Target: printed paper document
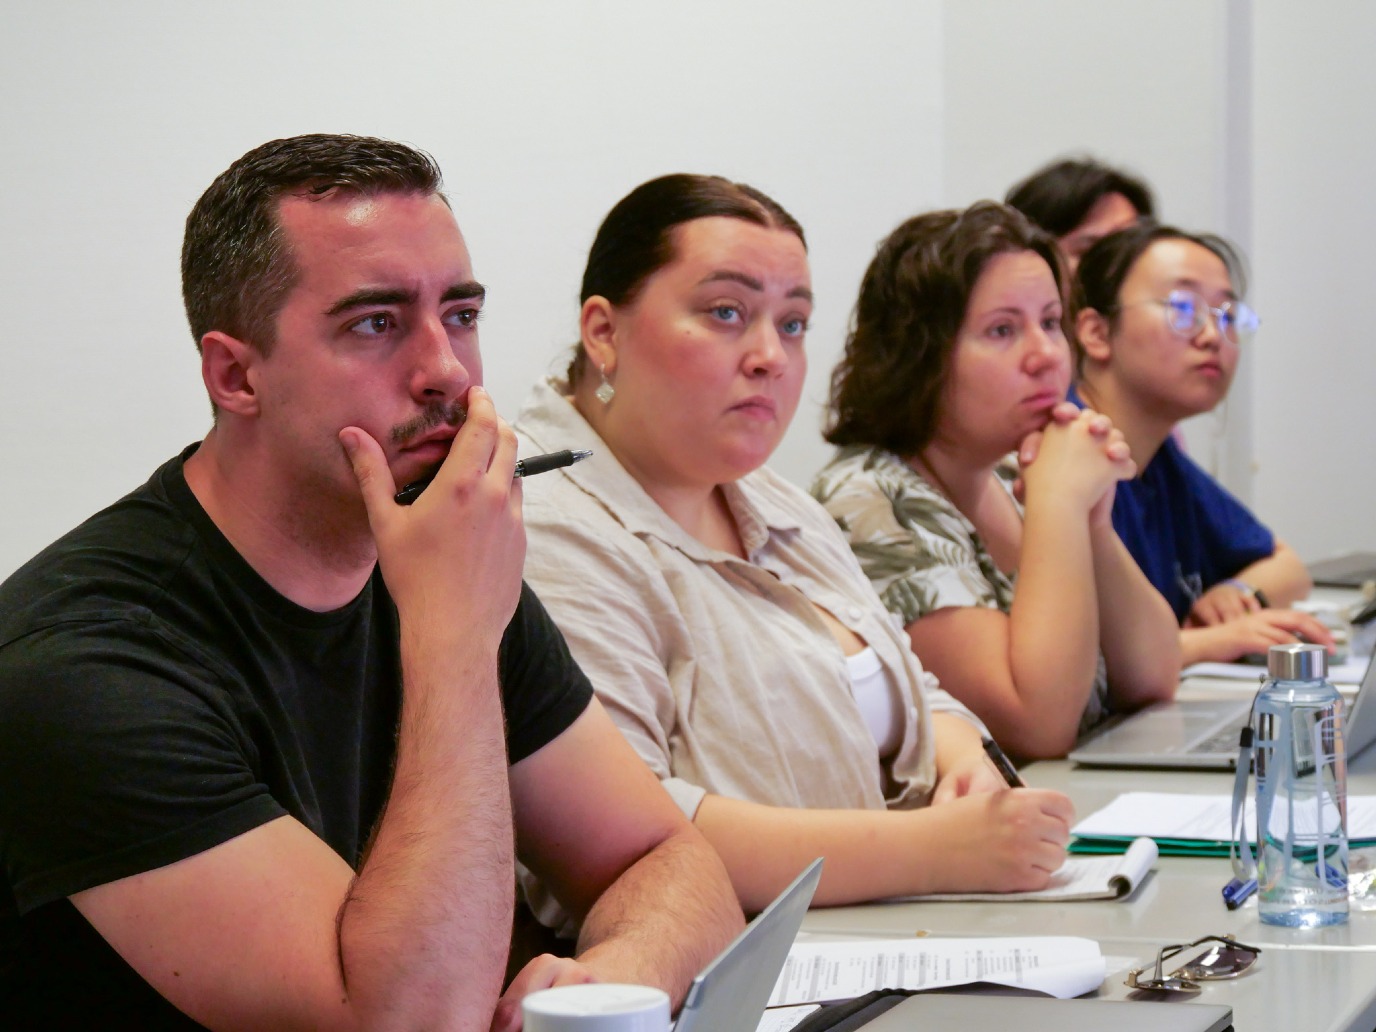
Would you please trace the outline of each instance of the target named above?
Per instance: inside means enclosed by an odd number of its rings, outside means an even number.
[[[1061,998],[1075,997],[1100,987],[1107,969],[1097,942],[1081,937],[1007,937],[999,938],[935,938],[808,943],[794,944],[770,1000],[770,1007],[848,999],[882,988],[929,989],[986,982],[1035,990]]]
[[[1107,806],[1085,818],[1072,829],[1073,835],[1095,839],[1150,837],[1157,840],[1190,840],[1227,843],[1232,838],[1231,817],[1232,795],[1198,795],[1179,793],[1134,792],[1122,794]],[[1376,839],[1376,795],[1349,795],[1347,801],[1347,833],[1349,841],[1355,843]],[[1249,796],[1246,801],[1247,828],[1255,830],[1254,799]]]

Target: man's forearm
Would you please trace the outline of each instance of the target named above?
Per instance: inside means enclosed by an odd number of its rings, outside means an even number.
[[[689,826],[666,839],[629,868],[604,892],[584,921],[578,942],[579,960],[605,980],[657,986],[667,991],[677,1009],[691,980],[743,927],[742,913],[721,860],[700,833]]]
[[[348,996],[368,1028],[436,1027],[485,1030],[501,988],[514,905],[513,831],[495,647],[462,650],[430,644],[408,646],[403,632],[404,695],[393,786],[375,835],[339,916],[340,957]]]

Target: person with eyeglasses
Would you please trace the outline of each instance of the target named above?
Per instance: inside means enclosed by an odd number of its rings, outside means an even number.
[[[1226,396],[1240,357],[1261,324],[1256,312],[1242,299],[1245,286],[1240,253],[1224,239],[1145,221],[1105,237],[1084,254],[1077,269],[1075,322],[1077,379],[1071,400],[1108,416],[1123,434],[1139,474],[1118,486],[1111,517],[1120,538],[1181,621],[1181,652],[1184,665],[1205,660],[1229,661],[1298,639],[1332,646],[1331,633],[1312,616],[1286,608],[1309,593],[1311,582],[1302,561],[1237,499],[1186,455],[1172,433],[1181,420],[1213,410]]]

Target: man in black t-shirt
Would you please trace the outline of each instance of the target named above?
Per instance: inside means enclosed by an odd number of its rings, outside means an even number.
[[[542,986],[595,979],[658,984],[678,1000],[692,975],[739,929],[742,918],[719,860],[613,728],[538,601],[519,580],[524,548],[514,437],[483,390],[475,324],[484,298],[431,159],[403,145],[360,137],[302,136],[251,150],[213,183],[189,216],[183,252],[183,291],[216,421],[205,439],[159,469],[148,483],[56,542],[0,586],[0,1022],[12,1027],[518,1028],[520,997]],[[513,907],[513,841],[520,856],[583,922],[576,958],[537,957],[501,992]],[[393,501],[398,486],[435,476],[414,506]]]

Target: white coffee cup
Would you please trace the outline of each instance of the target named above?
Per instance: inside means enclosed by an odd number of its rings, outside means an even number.
[[[609,983],[589,983],[544,989],[526,996],[522,1002],[525,1032],[667,1032],[670,1028],[670,1001],[666,993],[654,987]]]

